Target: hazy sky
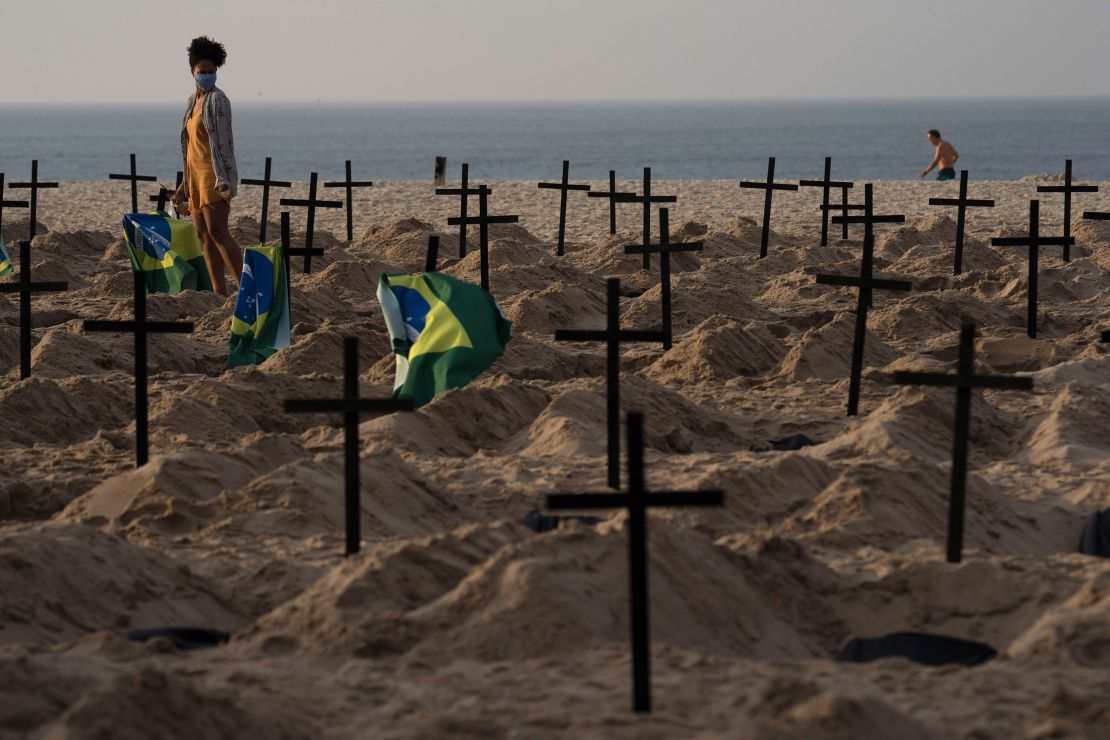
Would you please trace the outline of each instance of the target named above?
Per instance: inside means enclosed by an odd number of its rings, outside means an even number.
[[[163,0],[0,0],[1,102],[132,101],[179,101],[191,91],[184,48],[194,35],[210,34],[227,46],[230,61],[220,72],[220,85],[236,101],[371,101],[705,99],[1110,94],[1110,0]]]

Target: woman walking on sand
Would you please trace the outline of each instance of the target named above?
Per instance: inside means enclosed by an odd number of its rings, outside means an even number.
[[[241,250],[229,231],[230,200],[236,195],[238,179],[234,153],[230,102],[224,92],[215,86],[217,69],[226,62],[226,52],[222,44],[203,36],[193,39],[187,50],[190,68],[197,88],[189,99],[180,134],[183,164],[183,182],[174,195],[174,203],[182,215],[192,215],[215,291],[227,296],[225,266],[239,283],[243,262]]]

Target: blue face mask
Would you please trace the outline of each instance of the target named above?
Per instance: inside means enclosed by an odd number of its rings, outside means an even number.
[[[195,82],[203,92],[208,92],[215,88],[217,75],[214,73],[209,74],[199,73],[194,75]]]

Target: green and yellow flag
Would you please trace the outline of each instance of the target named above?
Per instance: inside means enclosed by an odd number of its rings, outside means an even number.
[[[228,363],[230,367],[260,363],[279,349],[291,344],[288,292],[281,246],[255,246],[245,248],[243,269],[236,303],[231,322],[230,349]]]
[[[123,216],[123,229],[131,261],[134,269],[143,273],[148,292],[176,293],[186,289],[212,291],[213,287],[197,234],[191,222],[175,219],[163,214],[130,213]]]
[[[10,258],[6,250],[2,233],[0,233],[0,276],[4,276],[12,272],[13,268]]]
[[[401,274],[382,273],[377,293],[396,357],[395,397],[413,400],[417,406],[427,403],[436,395],[447,390],[464,386],[487,369],[502,354],[511,336],[511,322],[504,317],[490,294],[478,286],[439,273]]]

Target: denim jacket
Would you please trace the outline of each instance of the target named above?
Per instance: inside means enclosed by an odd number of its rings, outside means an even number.
[[[231,105],[228,98],[224,92],[218,88],[214,88],[205,94],[202,111],[202,121],[208,133],[217,189],[227,184],[231,197],[237,194],[238,176],[233,143]],[[186,125],[195,106],[196,96],[195,92],[189,99],[181,130],[181,142],[185,192],[188,193],[188,170],[187,153],[188,137]]]

